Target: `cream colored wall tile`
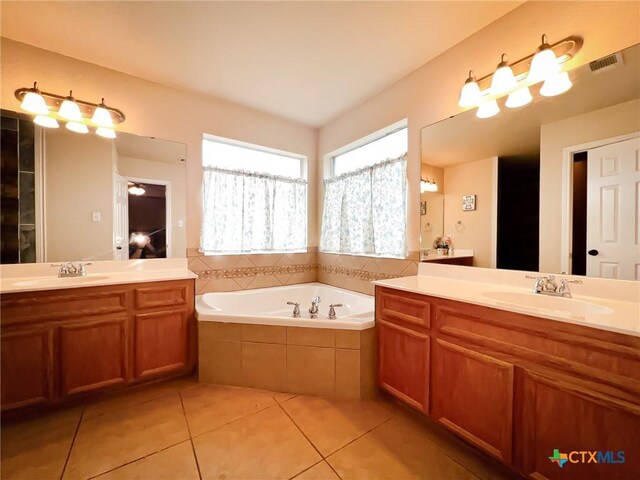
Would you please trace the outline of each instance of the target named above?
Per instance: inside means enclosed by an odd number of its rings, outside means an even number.
[[[344,283],[342,288],[370,295],[374,295],[374,286],[371,282],[367,280],[363,280],[355,278],[351,278],[345,277]]]
[[[360,398],[360,351],[356,350],[336,349],[336,396],[344,398],[349,398],[356,399]]]
[[[419,251],[409,251],[408,254],[407,259],[414,261],[419,261]]]
[[[253,254],[247,256],[252,263],[256,266],[273,266],[277,264],[285,254]]]
[[[334,265],[337,259],[338,259],[338,254],[318,253],[318,263],[324,265]]]
[[[242,324],[242,340],[246,342],[267,343],[286,344],[286,327],[280,326],[262,325]]]
[[[275,275],[275,276],[283,285],[287,285],[292,275],[290,274],[281,274],[279,275]]]
[[[195,286],[196,294],[201,295],[199,294],[207,293],[208,291],[206,287],[210,280],[208,279],[202,279],[198,278],[195,282]]]
[[[297,265],[308,264],[312,264],[317,262],[317,253],[296,253],[292,254],[286,254],[291,260],[293,264]]]
[[[377,259],[369,258],[365,264],[362,269],[363,270],[368,272],[377,273],[381,272],[381,270],[378,264],[377,263]]]
[[[255,266],[251,260],[245,255],[243,255],[236,265],[235,264],[234,268],[250,268]]]
[[[208,256],[204,256],[199,258],[212,270],[218,269],[222,269],[231,268],[237,265],[242,257],[241,255],[212,255]]]
[[[200,293],[219,292],[225,292],[242,290],[241,286],[232,278],[213,278],[201,289]]]
[[[305,272],[295,273],[290,276],[287,282],[287,285],[316,282],[318,277],[316,271]]]
[[[308,328],[300,327],[287,327],[287,344],[290,345],[315,346],[322,347],[335,347],[335,341],[336,331],[331,329]]]
[[[361,332],[356,330],[335,330],[335,346],[338,348],[355,349],[359,350],[361,341]]]
[[[410,265],[409,265],[402,271],[400,275],[403,276],[414,276],[418,274],[418,263],[414,261],[412,261]]]
[[[202,254],[199,250],[198,248],[187,248],[187,256],[190,257],[198,256],[202,256]]]
[[[246,277],[239,277],[232,279],[243,289],[247,289],[250,284],[255,280],[254,276]]]
[[[199,359],[198,374],[200,382],[225,385],[242,385],[241,354],[241,342],[237,341],[228,341],[210,340],[205,342],[199,341]]]
[[[199,258],[201,257],[193,257],[189,259],[188,266],[189,269],[194,272],[199,272],[205,270],[209,270],[209,267]]]
[[[320,395],[331,396],[335,395],[335,349],[331,348],[297,346],[287,345],[287,387],[288,391],[313,395]]]
[[[368,257],[360,256],[343,255],[343,265],[348,268],[356,270],[361,270],[369,259]]]
[[[285,266],[294,265],[295,263],[290,257],[288,254],[283,254],[276,263],[276,266]]]
[[[246,288],[248,289],[265,288],[278,286],[282,286],[282,284],[275,276],[271,275],[259,275],[255,277],[254,281],[249,284]]]
[[[275,391],[284,391],[286,388],[286,345],[281,345],[260,343],[242,342],[242,373],[243,385],[247,387],[260,388]]]
[[[202,347],[200,348],[207,348],[207,342],[211,340],[241,341],[241,336],[242,328],[241,324],[199,321],[198,324],[198,340]]]
[[[382,258],[376,258],[375,261],[379,268],[381,272],[394,275],[399,274],[411,264],[411,260],[396,259]]]

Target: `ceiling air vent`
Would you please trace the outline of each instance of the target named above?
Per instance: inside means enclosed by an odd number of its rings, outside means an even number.
[[[590,68],[592,72],[600,72],[617,68],[623,65],[623,59],[620,51],[616,53],[606,56],[596,60],[589,63]]]

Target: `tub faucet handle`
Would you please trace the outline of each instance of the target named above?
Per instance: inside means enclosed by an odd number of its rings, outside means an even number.
[[[299,303],[289,301],[288,300],[287,305],[293,305],[294,307],[292,316],[294,317],[292,318],[300,318],[301,314],[300,315]]]
[[[330,304],[330,307],[328,317],[330,320],[334,320],[338,318],[337,317],[335,309],[337,307],[341,307],[344,305],[340,303],[336,304]]]

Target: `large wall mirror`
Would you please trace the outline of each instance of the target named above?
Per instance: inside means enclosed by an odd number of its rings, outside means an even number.
[[[568,92],[554,97],[541,97],[537,86],[532,89],[533,103],[516,109],[509,109],[500,101],[501,112],[493,118],[479,119],[472,110],[423,128],[421,134],[421,154],[423,186],[421,197],[421,250],[431,252],[424,260],[438,259],[433,253],[440,236],[450,237],[454,251],[471,252],[473,265],[479,267],[562,273],[631,280],[640,280],[640,49],[640,44],[608,56],[606,61],[584,65],[569,73],[574,86]]]
[[[92,133],[78,134],[64,128],[44,129],[33,124],[29,116],[3,110],[1,136],[2,179],[1,264],[181,257],[186,257],[186,146],[180,143],[118,132],[117,139],[106,139]]]

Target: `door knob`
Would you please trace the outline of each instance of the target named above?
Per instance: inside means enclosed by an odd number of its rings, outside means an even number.
[[[599,253],[599,251],[595,249],[592,249],[587,252],[589,256],[597,256]]]
[[[118,250],[122,250],[123,247],[121,246],[117,246],[116,249]]]

